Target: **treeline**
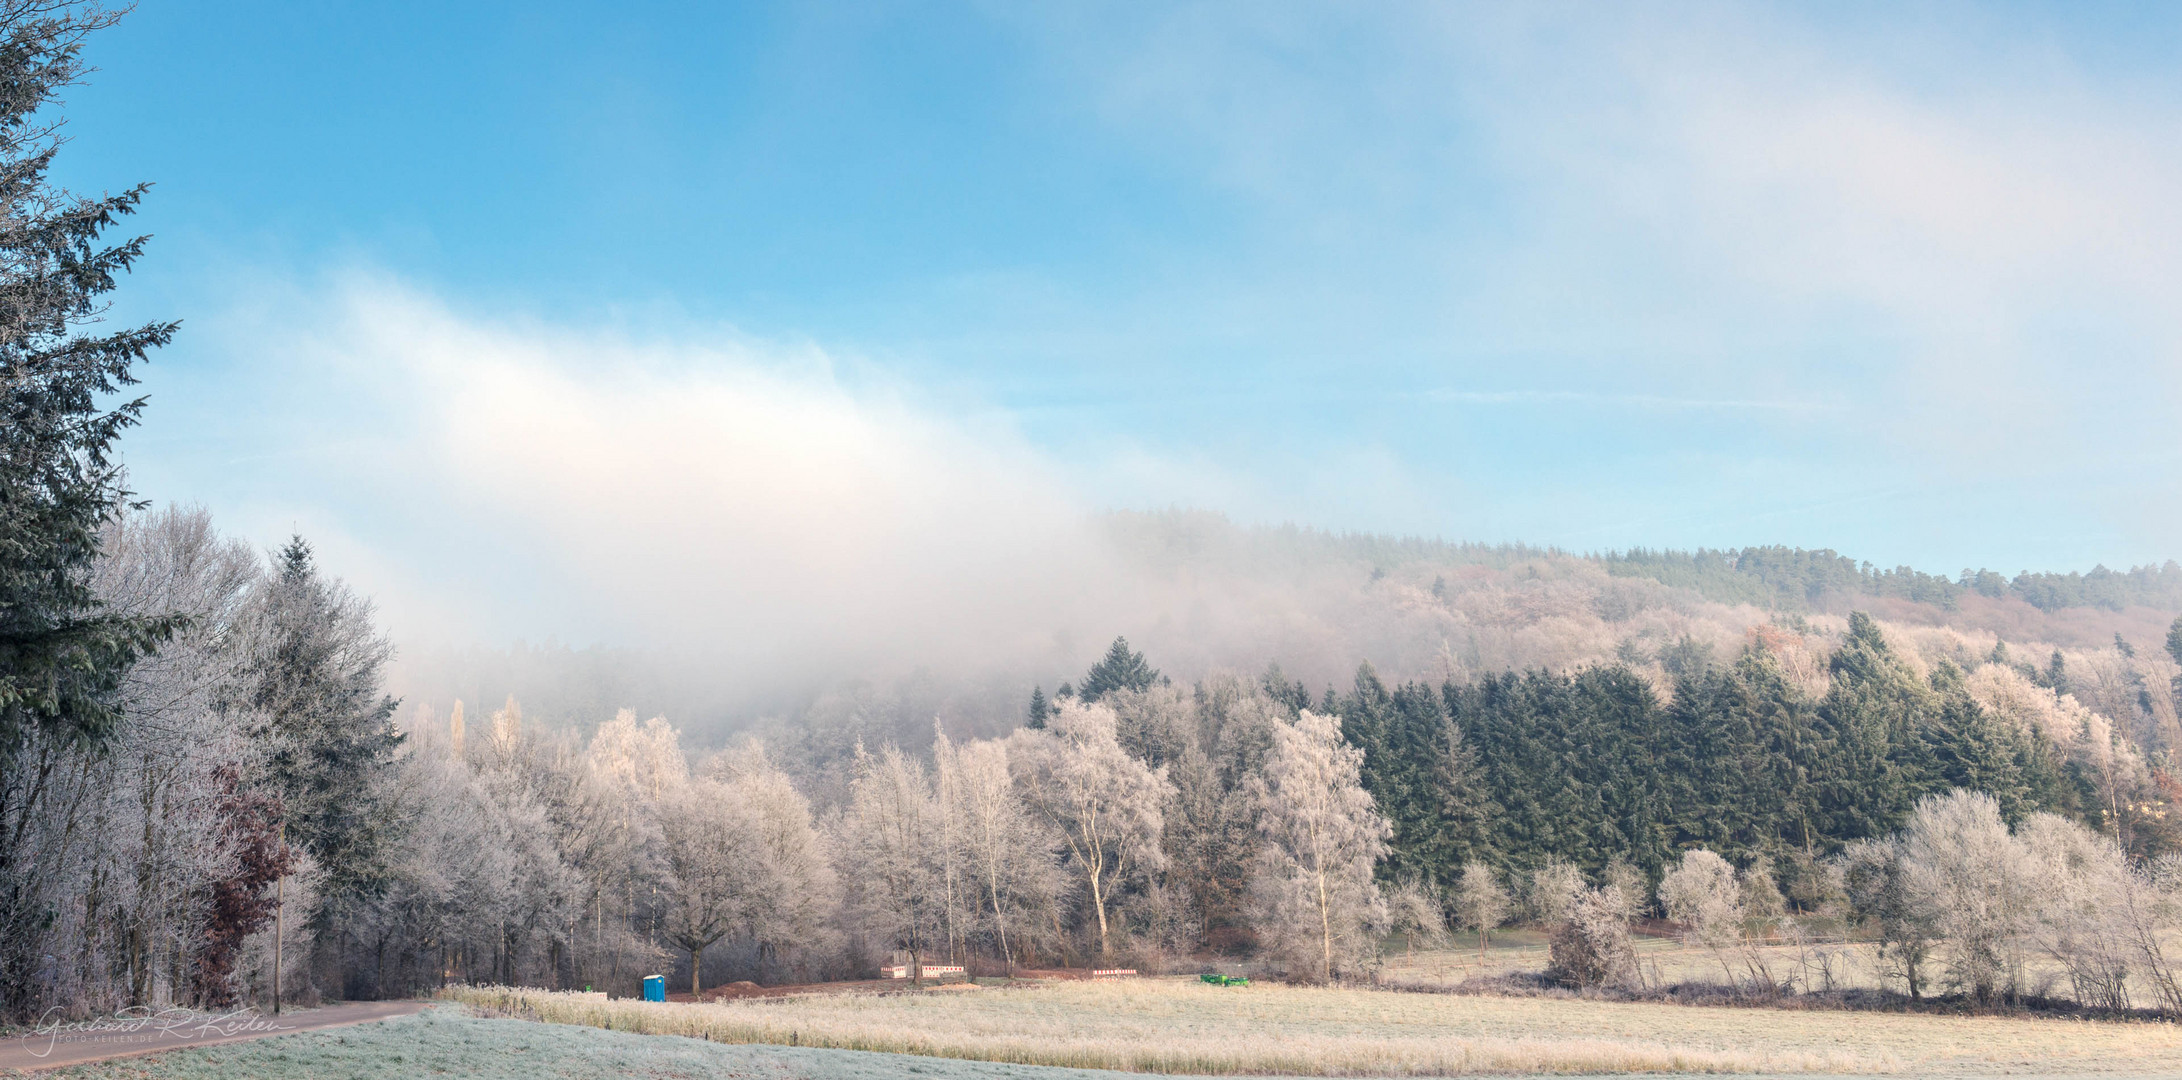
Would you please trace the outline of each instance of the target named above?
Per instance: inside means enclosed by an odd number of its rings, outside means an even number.
[[[1990,598],[2016,597],[2046,612],[2085,607],[2116,611],[2137,605],[2167,610],[2182,609],[2182,565],[2172,561],[2117,572],[2100,565],[2087,573],[2021,572],[2011,579],[1989,569],[1965,570],[1955,579],[1924,573],[1905,566],[1885,570],[1826,549],[1810,550],[1780,546],[1760,546],[1737,549],[1681,551],[1638,548],[1598,557],[1610,575],[1644,579],[1693,590],[1714,602],[1748,604],[1772,610],[1805,610],[1831,597],[1838,602],[1860,597],[1888,597],[1953,609],[1966,592]]]
[[[1684,850],[1701,846],[1744,863],[1761,857],[1783,866],[1791,894],[1825,854],[1898,828],[1921,798],[1957,788],[1989,793],[2011,823],[2037,812],[2057,813],[2120,839],[2138,856],[2156,856],[2182,847],[2171,800],[2182,790],[2097,716],[2000,656],[1967,672],[1944,660],[1920,678],[1872,620],[1859,614],[1830,660],[1828,689],[1815,698],[1786,676],[1761,639],[1732,662],[1683,673],[1664,701],[1638,673],[1618,666],[1491,675],[1470,684],[1386,686],[1367,665],[1347,695],[1327,695],[1321,706],[1341,717],[1346,736],[1364,751],[1364,781],[1396,827],[1385,875],[1415,875],[1449,884],[1473,860],[1516,871],[1560,860],[1600,871],[1613,859],[1626,859],[1655,878]]]
[[[211,1005],[272,1000],[277,928],[289,1002],[341,987],[346,927],[387,887],[391,869],[407,855],[406,803],[390,780],[400,736],[389,721],[396,705],[380,692],[382,666],[392,650],[372,625],[369,605],[318,572],[306,545],[293,541],[270,559],[216,534],[203,512],[168,511],[118,520],[98,540],[102,556],[86,580],[106,621],[164,623],[165,634],[91,699],[106,710],[96,727],[71,729],[49,721],[15,724],[0,758],[0,981],[0,1014],[30,1016],[57,1005],[76,1012],[173,1001]]]
[[[1818,865],[1809,885],[1816,912],[1788,913],[1769,862],[1761,856],[1741,869],[1705,847],[1688,848],[1662,871],[1655,892],[1627,864],[1616,862],[1595,886],[1561,863],[1540,867],[1524,879],[1531,905],[1549,930],[1549,975],[1572,986],[1664,991],[1643,971],[1631,944],[1631,919],[1649,908],[1678,923],[1687,942],[1708,949],[1720,964],[1719,984],[1756,998],[1838,990],[1835,953],[1825,947],[1770,951],[1764,943],[1783,938],[1810,944],[1810,926],[1851,925],[1867,934],[1878,972],[1917,999],[1940,987],[1978,1004],[2053,1004],[2062,979],[2077,1009],[2120,1014],[2147,1003],[2164,1016],[2182,1015],[2182,989],[2173,954],[2173,933],[2182,923],[2182,883],[2173,860],[2134,861],[2114,839],[2058,815],[2038,811],[2011,825],[1992,796],[1959,788],[1920,799],[1898,832],[1857,841]],[[1493,877],[1474,864],[1466,869],[1457,904],[1465,925],[1485,930],[1502,918],[1507,898]]]

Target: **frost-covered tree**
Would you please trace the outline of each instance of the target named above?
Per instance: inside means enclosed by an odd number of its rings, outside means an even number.
[[[236,661],[241,613],[261,569],[250,549],[219,537],[200,510],[124,516],[106,528],[93,585],[106,611],[123,618],[143,612],[180,612],[188,621],[162,648],[134,665],[113,691],[114,720],[97,746],[32,735],[37,771],[0,776],[0,801],[16,815],[5,820],[19,875],[5,883],[22,907],[0,913],[0,947],[34,953],[39,960],[29,981],[4,988],[20,1003],[76,1009],[230,1000],[241,988],[236,969],[239,944],[256,927],[284,858],[278,839],[279,806],[253,782],[263,753],[217,706]],[[27,912],[39,917],[27,924],[10,921]]]
[[[1420,943],[1429,949],[1444,945],[1448,936],[1445,913],[1439,900],[1427,885],[1413,878],[1405,878],[1386,891],[1385,897],[1390,929],[1404,937],[1407,949],[1412,953]]]
[[[1904,979],[1912,998],[1921,998],[1927,981],[1926,968],[1937,931],[1929,912],[1922,907],[1908,885],[1900,839],[1887,837],[1857,841],[1846,847],[1839,860],[1844,892],[1848,901],[1851,920],[1877,931],[1881,959],[1890,965],[1891,974]]]
[[[1743,888],[1732,865],[1717,855],[1701,848],[1686,851],[1680,863],[1665,871],[1657,894],[1668,918],[1684,924],[1686,940],[1710,949],[1723,965],[1731,983],[1736,978],[1724,952],[1741,941],[1746,913]]]
[[[974,921],[977,893],[970,882],[965,855],[967,835],[959,751],[935,719],[933,751],[933,830],[934,856],[943,893],[944,952],[951,960],[956,959]]]
[[[1045,731],[1020,730],[1011,737],[1008,759],[1025,802],[1060,834],[1069,855],[1069,866],[1083,886],[1094,919],[1102,958],[1112,957],[1112,906],[1118,890],[1129,880],[1160,870],[1166,860],[1158,842],[1163,830],[1163,810],[1172,792],[1163,769],[1152,769],[1123,750],[1116,737],[1116,716],[1108,706],[1065,700],[1058,704]]]
[[[1049,827],[1034,819],[1014,788],[1008,768],[1008,742],[989,740],[962,745],[955,757],[965,862],[976,897],[977,922],[1005,963],[1012,967],[1024,938],[1037,936],[1035,928],[1054,900],[1059,869],[1054,854],[1060,843]]]
[[[1117,637],[1103,658],[1088,671],[1080,685],[1073,690],[1076,697],[1083,704],[1091,704],[1116,691],[1144,691],[1160,680],[1160,673],[1148,665],[1143,654],[1131,650],[1123,637]]]
[[[1493,868],[1482,863],[1472,862],[1464,866],[1456,889],[1455,904],[1460,926],[1477,931],[1481,958],[1487,948],[1489,931],[1505,924],[1512,910],[1512,899]]]
[[[600,726],[586,751],[596,774],[627,797],[640,802],[660,799],[686,782],[689,772],[687,759],[680,747],[678,733],[663,717],[654,717],[639,726],[633,710],[621,709],[612,720]]]
[[[945,895],[937,870],[933,794],[922,765],[889,745],[876,755],[859,753],[851,786],[851,802],[837,824],[838,873],[847,890],[847,907],[852,919],[868,937],[909,955],[913,976],[921,983],[922,962],[945,932]]]
[[[1903,884],[1913,904],[1930,913],[1950,979],[1980,1003],[1989,1003],[2002,993],[2012,994],[2021,986],[2023,937],[2033,916],[2033,865],[2002,819],[1997,801],[1987,794],[1957,790],[1944,795],[1929,796],[1918,803],[1901,838]]]
[[[2037,948],[2067,972],[2075,1000],[2088,1007],[2113,1010],[2129,1009],[2128,975],[2136,954],[2138,924],[2135,916],[2157,905],[2154,897],[2116,842],[2052,814],[2035,814],[2015,830],[2029,864]]]
[[[266,781],[284,802],[287,841],[307,850],[320,869],[319,891],[335,904],[317,914],[323,928],[329,927],[340,905],[374,887],[391,855],[393,817],[383,788],[400,736],[390,721],[397,703],[383,692],[383,668],[392,659],[392,644],[374,625],[371,604],[319,570],[308,544],[296,536],[275,555],[273,569],[253,595],[247,619],[248,649],[230,704],[267,744]]]
[[[766,976],[766,964],[782,965],[798,954],[822,947],[836,910],[839,888],[827,841],[815,825],[808,801],[757,744],[753,743],[716,759],[710,772],[724,782],[737,804],[750,816],[756,842],[752,880],[744,902],[742,932],[758,949],[761,981]]]
[[[768,883],[758,813],[745,792],[708,779],[697,779],[661,802],[660,825],[667,871],[666,938],[686,952],[691,963],[691,994],[701,992],[702,952],[738,927],[755,922],[760,897]]]
[[[1388,923],[1386,904],[1372,876],[1377,862],[1385,855],[1392,828],[1359,779],[1363,752],[1344,742],[1337,719],[1305,710],[1292,722],[1275,727],[1272,751],[1252,786],[1259,803],[1258,821],[1266,842],[1260,850],[1258,872],[1253,881],[1253,907],[1262,941],[1289,964],[1290,973],[1328,981],[1363,970],[1375,954],[1376,936]]]
[[[25,824],[45,810],[59,756],[106,740],[122,717],[114,698],[131,663],[163,641],[177,626],[168,612],[122,614],[103,605],[91,580],[103,532],[122,513],[128,498],[115,441],[141,414],[144,398],[115,397],[137,382],[135,366],[173,336],[173,322],[94,332],[106,309],[104,298],[141,254],[145,238],[108,243],[106,232],[138,207],[145,185],[96,199],[74,196],[51,183],[48,173],[59,146],[58,94],[88,71],[79,54],[86,35],[111,24],[117,15],[93,6],[17,0],[0,5],[0,326],[0,1012],[25,1012],[45,979],[34,969],[46,956],[32,945],[54,917]]]
[[[1632,904],[1618,885],[1610,884],[1601,887],[1581,889],[1563,909],[1561,920],[1549,927],[1548,974],[1564,983],[1580,988],[1633,985],[1638,979],[1638,967],[1632,945],[1627,913]]]
[[[1550,859],[1544,864],[1533,869],[1524,883],[1524,900],[1529,918],[1542,925],[1551,926],[1565,921],[1568,909],[1588,886],[1580,869],[1564,860]]]
[[[1261,838],[1256,821],[1257,803],[1246,781],[1259,770],[1271,746],[1272,730],[1294,711],[1261,686],[1225,676],[1202,682],[1169,741],[1175,745],[1164,762],[1175,793],[1165,810],[1162,846],[1169,860],[1164,879],[1171,894],[1186,902],[1187,940],[1174,943],[1187,949],[1205,943],[1217,927],[1239,925]]]

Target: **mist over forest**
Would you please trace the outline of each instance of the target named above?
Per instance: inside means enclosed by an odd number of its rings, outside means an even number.
[[[1465,682],[1499,672],[1626,663],[1664,692],[1693,658],[1728,663],[1764,628],[1792,627],[1822,651],[1842,633],[1851,610],[1867,610],[1932,658],[1984,656],[1997,644],[2039,664],[2060,649],[2084,671],[2108,671],[2117,635],[2156,667],[2168,626],[2182,609],[2182,567],[2173,562],[2124,570],[1925,573],[1905,567],[1879,569],[1832,551],[1773,547],[1687,552],[1643,550],[1594,555],[1535,548],[1236,524],[1216,511],[1109,511],[1086,521],[1088,569],[1054,568],[1072,583],[1055,605],[1015,616],[1021,624],[986,627],[988,649],[933,655],[912,632],[894,656],[869,656],[853,666],[810,655],[770,679],[699,641],[682,648],[540,644],[402,647],[390,671],[406,724],[444,717],[458,698],[473,711],[515,697],[532,721],[587,732],[622,708],[668,717],[700,745],[724,745],[737,735],[809,728],[852,730],[874,741],[927,744],[935,717],[956,737],[999,735],[1020,722],[1031,690],[1077,679],[1115,636],[1124,636],[1174,679],[1190,683],[1214,673],[1260,675],[1271,665],[1314,692],[1347,684],[1365,661],[1391,681]],[[2097,700],[2119,718],[2135,716],[2129,694],[2110,688]],[[942,627],[967,616],[936,603],[927,618]],[[2155,705],[2142,723],[2170,723],[2172,709]]]

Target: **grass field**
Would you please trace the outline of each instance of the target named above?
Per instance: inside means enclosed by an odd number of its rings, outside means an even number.
[[[751,1078],[755,1080],[1081,1080],[1117,1080],[1114,1074],[929,1059],[836,1050],[724,1045],[683,1038],[631,1034],[590,1028],[468,1016],[460,1007],[447,1006],[416,1016],[330,1031],[295,1034],[224,1046],[184,1050],[35,1074],[41,1080],[409,1080],[456,1076],[469,1080],[696,1080],[700,1078]]]
[[[1483,955],[1473,947],[1413,952],[1388,955],[1381,977],[1390,984],[1414,987],[1452,987],[1469,978],[1540,972],[1548,966],[1545,934],[1527,929],[1498,932]],[[1790,979],[1798,989],[1881,989],[1891,985],[1883,978],[1873,944],[1834,942],[1808,945],[1778,944],[1756,950],[1774,980],[1784,983]],[[1728,982],[1729,975],[1716,953],[1669,938],[1639,936],[1633,941],[1641,970],[1649,986]],[[1739,955],[1729,955],[1735,981],[1747,981],[1751,976]],[[2033,964],[2032,980],[2045,973]],[[1890,988],[1903,989],[1899,979]]]
[[[1551,998],[1512,998],[1260,985],[1241,990],[1207,986],[1191,978],[958,990],[896,995],[819,995],[698,1005],[612,1001],[532,991],[464,988],[449,998],[506,1014],[626,1031],[683,1035],[730,1043],[783,1043],[997,1062],[1170,1073],[1347,1076],[1491,1072],[1575,1074],[1650,1073],[1895,1074],[1962,1077],[2013,1074],[2132,1076],[2182,1076],[2182,1029],[2173,1025],[2029,1018],[1696,1007]]]

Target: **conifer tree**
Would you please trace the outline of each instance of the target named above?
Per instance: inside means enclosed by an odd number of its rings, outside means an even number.
[[[1849,634],[1830,662],[1834,680],[1820,714],[1835,751],[1821,783],[1821,799],[1832,835],[1844,838],[1872,837],[1891,831],[1930,787],[1932,766],[1919,730],[1923,717],[1933,712],[1932,694],[1892,653],[1876,623],[1861,611],[1851,615]]]
[[[95,7],[18,0],[0,5],[0,1008],[17,1005],[32,986],[21,928],[51,916],[28,902],[17,827],[48,793],[34,760],[47,747],[97,745],[117,721],[114,694],[129,666],[177,629],[176,618],[120,616],[103,610],[89,583],[103,530],[130,498],[114,443],[143,410],[145,399],[106,400],[136,383],[135,366],[170,340],[178,324],[165,322],[101,333],[87,330],[105,311],[105,297],[143,252],[144,236],[109,244],[104,233],[139,206],[147,185],[96,198],[78,197],[55,186],[47,175],[59,146],[59,118],[46,109],[88,70],[79,54],[85,37],[119,17]],[[33,782],[14,782],[28,768]]]
[[[402,736],[391,722],[398,701],[381,693],[382,671],[392,657],[392,644],[373,626],[371,605],[319,572],[308,543],[296,536],[276,554],[274,571],[254,599],[251,651],[229,707],[249,716],[272,747],[267,764],[268,780],[284,802],[287,841],[305,849],[321,868],[323,893],[337,901],[370,891],[384,870],[395,826],[384,781]],[[504,728],[513,721],[504,709],[499,722]]]
[[[1087,672],[1080,686],[1076,687],[1076,695],[1085,704],[1093,703],[1113,692],[1124,690],[1143,691],[1159,681],[1160,673],[1147,665],[1143,653],[1130,650],[1125,638],[1117,636],[1104,657]]]

